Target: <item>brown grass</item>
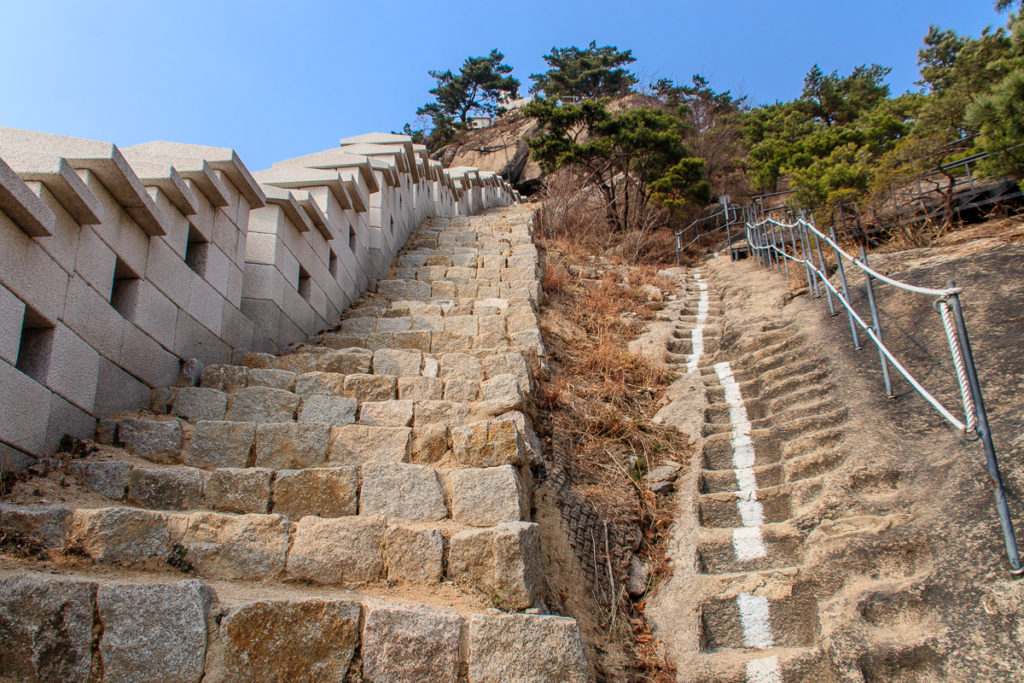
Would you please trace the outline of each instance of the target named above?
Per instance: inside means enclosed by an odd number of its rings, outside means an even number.
[[[668,458],[685,459],[690,447],[676,430],[651,425],[662,390],[675,378],[664,368],[628,351],[627,344],[644,330],[643,321],[652,318],[659,304],[646,301],[645,284],[671,291],[673,282],[657,275],[657,266],[627,265],[615,256],[595,258],[581,241],[562,237],[540,241],[548,257],[543,283],[548,300],[541,314],[541,329],[549,355],[546,369],[539,371],[536,403],[541,412],[541,433],[560,432],[571,445],[569,473],[577,492],[583,494],[605,520],[620,531],[618,539],[641,535],[639,553],[657,567],[663,554],[660,544],[667,535],[669,514],[645,485],[644,474]],[[633,602],[621,591],[604,626],[608,638],[628,644],[639,680],[674,680],[643,619],[643,600]]]

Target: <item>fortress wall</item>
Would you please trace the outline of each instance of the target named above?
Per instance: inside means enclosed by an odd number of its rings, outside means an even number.
[[[467,215],[519,199],[503,179],[463,168],[449,173],[406,136],[374,133],[342,140],[339,147],[274,164],[270,169],[252,174],[232,149],[156,141],[121,149],[110,143],[0,127],[0,387],[0,447],[11,470],[28,465],[35,456],[54,449],[64,434],[91,437],[99,417],[148,404],[152,388],[176,383],[184,360],[195,358],[204,364],[229,362],[238,351],[274,351],[315,334],[335,320],[372,282],[383,276],[410,233],[423,221],[436,216]]]

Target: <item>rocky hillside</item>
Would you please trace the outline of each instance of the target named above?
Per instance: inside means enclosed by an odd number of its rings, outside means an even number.
[[[450,144],[439,149],[434,155],[434,159],[440,159],[446,167],[473,166],[483,171],[493,171],[508,179],[522,194],[529,194],[538,189],[541,173],[539,166],[529,158],[529,150],[524,139],[532,135],[536,129],[536,123],[517,111],[511,111],[495,119],[495,124],[488,128],[466,131]]]

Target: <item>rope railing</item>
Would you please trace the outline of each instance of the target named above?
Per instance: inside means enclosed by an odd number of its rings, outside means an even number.
[[[996,504],[1012,574],[1020,576],[1024,573],[1008,508],[1006,495],[999,469],[959,297],[963,290],[950,281],[944,289],[923,287],[893,279],[870,267],[865,249],[861,246],[859,257],[849,253],[838,244],[833,228],[827,236],[801,214],[782,221],[762,215],[759,219],[751,210],[745,223],[747,243],[763,267],[779,269],[790,277],[790,264],[804,269],[809,293],[816,297],[826,296],[830,312],[833,316],[838,314],[833,298],[845,309],[855,349],[863,348],[857,330],[862,331],[878,350],[886,395],[894,399],[889,366],[893,367],[925,401],[968,440],[982,440],[989,472],[995,486]],[[883,341],[880,313],[876,302],[873,284],[876,280],[900,290],[933,298],[933,306],[939,314],[952,359],[964,416],[961,420],[918,380]],[[870,324],[854,309],[843,261],[862,271],[871,318]],[[828,275],[822,247],[823,243],[831,248],[835,255],[839,286],[834,285]]]

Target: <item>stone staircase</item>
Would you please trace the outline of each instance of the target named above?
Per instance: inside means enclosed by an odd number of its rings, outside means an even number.
[[[0,670],[15,679],[172,681],[285,680],[583,681],[589,674],[575,620],[547,614],[539,528],[530,519],[531,465],[542,456],[532,425],[530,357],[543,351],[535,312],[541,296],[537,252],[530,239],[531,209],[512,207],[471,218],[433,219],[411,235],[388,276],[348,310],[340,324],[284,356],[247,353],[233,364],[191,368],[177,386],[153,391],[151,409],[100,422],[98,452],[68,462],[38,481],[21,482],[0,506],[0,523],[6,539],[0,565]]]
[[[931,555],[906,524],[910,518],[897,483],[900,476],[884,449],[874,456],[880,440],[866,439],[864,418],[852,419],[833,367],[794,316],[756,296],[738,266],[709,261],[698,270],[676,271],[682,295],[659,315],[674,326],[666,356],[682,377],[669,393],[674,403],[664,409],[665,420],[691,432],[700,452],[688,475],[681,475],[676,489],[691,481],[692,491],[682,492],[673,551],[673,576],[648,609],[656,637],[665,641],[680,680],[767,683],[802,681],[940,680],[944,629],[935,612]],[[703,406],[703,422],[684,419],[694,406]]]
[[[694,270],[681,277],[684,294],[672,316],[677,341],[668,345],[669,357],[704,394],[704,420],[699,429],[701,445],[699,468],[695,466],[695,537],[692,543],[695,569],[686,573],[694,589],[689,610],[699,622],[690,658],[677,664],[682,680],[781,682],[785,680],[818,680],[821,658],[815,586],[801,576],[806,536],[794,511],[816,493],[814,480],[842,457],[834,446],[842,432],[844,410],[832,408],[831,384],[804,338],[792,326],[757,323],[738,326],[726,318],[721,292],[710,275]]]

